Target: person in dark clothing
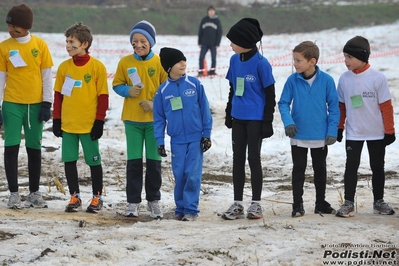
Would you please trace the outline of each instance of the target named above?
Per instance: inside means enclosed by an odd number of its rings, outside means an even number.
[[[220,44],[221,39],[222,35],[222,26],[215,9],[213,6],[209,6],[207,10],[208,14],[206,17],[202,18],[201,22],[199,26],[198,39],[198,44],[200,47],[199,65],[199,69],[198,76],[204,76],[204,59],[206,54],[210,49],[211,55],[211,69],[207,75],[216,75],[215,71],[216,65],[216,60],[217,48]]]
[[[259,219],[263,217],[261,204],[261,198],[263,182],[263,175],[261,161],[261,152],[262,140],[273,136],[273,128],[272,124],[275,105],[275,80],[272,73],[272,67],[268,61],[257,48],[256,44],[260,42],[260,48],[263,34],[258,20],[251,18],[244,18],[231,27],[226,36],[231,42],[231,47],[235,53],[231,58],[226,78],[229,82],[230,86],[228,101],[226,107],[225,126],[232,129],[234,203],[222,215],[222,219],[232,220],[244,217],[243,197],[246,174],[245,169],[245,162],[247,157],[249,162],[252,192],[252,200],[247,212],[247,219]]]

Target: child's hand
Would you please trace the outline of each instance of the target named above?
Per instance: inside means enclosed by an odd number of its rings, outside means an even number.
[[[331,145],[335,143],[337,140],[337,138],[336,137],[328,136],[327,136],[325,140],[325,144],[327,145]]]
[[[393,143],[396,139],[395,134],[384,134],[384,144],[387,146]]]
[[[269,138],[274,135],[273,127],[271,122],[263,122],[262,124],[262,128],[261,132],[262,138]]]
[[[158,153],[161,157],[165,157],[167,156],[166,152],[165,147],[164,145],[160,145],[159,147],[158,145]]]
[[[229,115],[226,114],[225,121],[225,126],[230,129],[232,128],[233,118]]]
[[[337,141],[340,142],[342,141],[343,137],[343,129],[338,129],[337,137]]]
[[[99,120],[95,120],[90,134],[93,141],[94,140],[100,139],[103,134],[103,131],[104,121]]]
[[[144,100],[140,102],[140,106],[144,109],[145,112],[148,112],[153,110],[153,102],[151,101]]]
[[[296,135],[297,131],[297,129],[295,125],[293,123],[292,125],[288,125],[285,129],[285,135],[291,138],[292,138]]]
[[[51,117],[51,105],[53,105],[49,102],[43,102],[42,101],[41,106],[39,113],[39,118],[38,116],[39,122],[47,122]]]
[[[53,127],[52,125],[53,130],[53,134],[57,137],[62,137],[63,133],[62,129],[61,128],[61,119],[53,119]]]
[[[205,137],[201,139],[201,148],[203,152],[205,152],[212,146],[212,142],[211,142],[210,138],[205,138]]]
[[[131,88],[130,86],[129,92],[129,96],[132,97],[138,97],[142,88],[138,86],[132,86]]]

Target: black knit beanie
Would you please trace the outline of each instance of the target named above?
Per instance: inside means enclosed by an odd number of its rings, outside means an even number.
[[[166,47],[162,48],[161,48],[159,56],[160,56],[161,65],[167,73],[169,73],[172,67],[177,63],[181,61],[181,60],[186,61],[186,57],[184,55],[180,50],[172,48]]]
[[[369,58],[370,52],[370,45],[367,39],[361,36],[357,36],[347,41],[343,49],[343,52],[348,54],[362,61],[367,63]]]
[[[16,5],[11,8],[8,13],[6,17],[6,23],[9,24],[23,28],[28,30],[32,28],[33,20],[33,12],[31,8],[24,4],[19,4],[21,5]]]
[[[255,47],[257,42],[258,42],[262,39],[263,33],[260,27],[259,20],[252,18],[243,18],[230,28],[230,29],[226,36],[231,42],[243,48],[251,48]]]

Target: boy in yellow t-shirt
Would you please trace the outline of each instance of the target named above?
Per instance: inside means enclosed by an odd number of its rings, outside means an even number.
[[[48,121],[51,117],[52,93],[52,71],[53,61],[48,47],[44,40],[30,33],[33,22],[33,11],[27,5],[21,4],[12,7],[5,18],[11,38],[7,39],[0,43],[0,102],[2,102],[2,113],[4,121],[4,163],[10,196],[7,204],[8,208],[19,208],[21,204],[18,183],[18,157],[21,140],[21,131],[23,127],[25,138],[25,143],[28,159],[29,193],[25,202],[25,207],[48,207],[39,190],[41,171],[41,142],[44,122]]]
[[[115,92],[124,98],[124,103],[122,113],[122,119],[125,125],[125,129],[127,149],[126,190],[128,206],[125,216],[130,217],[137,217],[139,214],[139,206],[141,202],[141,195],[143,184],[143,150],[145,146],[146,163],[145,186],[147,204],[147,208],[150,212],[150,216],[156,219],[164,217],[162,211],[159,205],[159,201],[161,197],[160,189],[162,181],[161,174],[161,158],[158,154],[156,142],[154,136],[153,113],[153,99],[159,85],[167,80],[167,74],[164,70],[161,65],[159,56],[153,53],[152,48],[156,44],[155,36],[156,32],[154,26],[147,21],[143,20],[134,25],[131,31],[129,40],[133,48],[134,53],[124,57],[119,61],[115,77],[112,84]]]
[[[103,173],[98,140],[103,134],[104,121],[109,100],[106,68],[103,63],[89,55],[89,50],[93,39],[90,28],[79,21],[65,31],[66,43],[66,49],[71,58],[61,63],[57,71],[54,91],[53,130],[54,135],[62,138],[62,158],[71,198],[65,209],[66,212],[73,212],[81,208],[81,201],[78,181],[77,162],[79,155],[79,140],[83,149],[86,164],[90,166],[93,196],[90,204],[87,208],[87,212],[98,212],[103,206],[102,194],[103,184]]]

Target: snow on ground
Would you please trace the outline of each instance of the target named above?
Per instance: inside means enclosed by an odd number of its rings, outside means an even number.
[[[262,142],[262,161],[265,175],[262,199],[264,218],[259,220],[224,221],[217,215],[229,207],[233,200],[231,177],[232,155],[230,140],[230,130],[224,127],[224,110],[228,92],[228,83],[224,78],[232,52],[225,37],[218,51],[217,71],[218,77],[201,79],[205,87],[213,113],[214,121],[212,136],[213,146],[204,156],[204,177],[200,202],[200,218],[194,222],[174,221],[173,182],[169,155],[163,162],[162,204],[165,214],[164,220],[152,220],[145,207],[146,203],[144,192],[140,218],[126,218],[118,214],[126,208],[125,183],[125,140],[123,124],[120,120],[122,99],[114,93],[111,87],[112,78],[121,56],[131,53],[128,36],[96,35],[90,53],[104,62],[109,73],[110,103],[104,134],[100,141],[103,159],[104,177],[104,208],[99,214],[89,214],[85,212],[65,213],[64,208],[69,198],[63,166],[60,160],[60,140],[53,136],[50,121],[46,123],[43,138],[43,169],[41,190],[49,205],[49,209],[29,209],[13,210],[7,209],[8,191],[3,165],[1,165],[0,194],[0,261],[4,265],[246,265],[329,265],[333,263],[345,265],[375,265],[379,262],[388,265],[397,265],[399,248],[399,215],[381,216],[373,214],[371,186],[367,149],[363,151],[356,201],[357,213],[355,217],[347,219],[326,215],[313,214],[315,193],[312,181],[312,171],[310,158],[304,200],[306,215],[295,219],[290,217],[292,196],[290,188],[291,158],[289,140],[285,136],[279,113],[276,107],[273,137]],[[399,22],[388,25],[309,33],[283,34],[263,37],[263,53],[273,65],[278,100],[286,78],[293,72],[291,50],[300,42],[307,40],[316,41],[321,51],[320,68],[332,75],[337,83],[339,77],[346,69],[343,61],[342,48],[346,41],[356,35],[363,35],[371,41],[371,65],[386,75],[392,92],[397,124],[399,88],[398,68],[399,62]],[[345,161],[344,142],[329,147],[327,200],[337,209],[343,197],[343,186],[342,179]],[[196,44],[196,36],[157,36],[156,53],[164,46],[174,47],[182,50],[188,59],[188,74],[197,75],[199,49]],[[399,212],[397,157],[399,153],[399,140],[387,147],[386,164],[387,177],[385,199]],[[55,73],[59,64],[68,58],[64,47],[65,39],[62,33],[58,34],[36,33],[48,42],[53,56]],[[80,160],[78,165],[84,208],[90,203],[90,169]],[[21,144],[19,167],[20,175],[20,193],[24,198],[28,193],[26,151]],[[249,179],[244,190],[244,204],[249,206],[251,195]],[[54,180],[57,176],[66,189],[66,195],[56,188]],[[0,39],[8,38],[8,33],[2,32]],[[208,53],[207,60],[209,66],[210,58]],[[1,152],[0,161],[4,160]]]

